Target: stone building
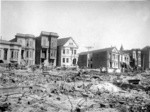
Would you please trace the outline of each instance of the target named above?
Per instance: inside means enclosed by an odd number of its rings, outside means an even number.
[[[55,66],[56,66],[56,62],[57,50],[57,38],[59,37],[57,33],[52,32],[48,32],[42,31],[39,37],[36,38],[36,58],[35,63],[37,64],[41,64],[46,61],[47,63],[48,61],[48,64]]]
[[[146,69],[150,69],[150,46],[147,46],[143,48],[142,51],[142,63],[141,63],[144,70]]]
[[[96,69],[105,68],[107,72],[113,72],[114,70],[118,70],[116,71],[120,72],[120,65],[119,56],[119,52],[116,47],[109,47],[111,48],[107,48],[96,50],[91,51],[87,52],[83,52],[79,54],[78,63],[78,64],[80,68],[84,68],[84,67]]]
[[[21,58],[21,45],[19,43],[6,41],[7,40],[0,40],[0,63],[16,63],[20,64]]]
[[[18,33],[14,36],[16,37],[9,41],[12,42],[19,42],[17,43],[21,44],[21,56],[20,54],[21,58],[21,64],[28,66],[34,65],[35,63],[35,36],[30,34],[24,34]]]
[[[74,41],[72,37],[66,37],[68,38],[64,38],[58,39],[57,50],[57,66],[67,66],[65,67],[75,66],[77,65],[78,57],[77,51],[78,47],[78,46],[75,41]]]

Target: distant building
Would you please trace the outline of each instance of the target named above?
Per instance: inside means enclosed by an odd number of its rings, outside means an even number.
[[[133,49],[129,50],[125,50],[124,52],[127,53],[129,53],[130,57],[130,66],[133,68],[137,68],[141,67],[141,50],[139,49]]]
[[[20,55],[21,57],[21,45],[19,43],[6,41],[7,40],[0,40],[0,63],[11,63],[9,62],[13,63],[17,63],[20,64],[21,59]]]
[[[68,67],[71,66],[75,66],[77,65],[78,57],[77,51],[78,47],[78,46],[75,41],[74,41],[72,37],[67,37],[69,38],[64,38],[58,39],[57,50],[57,66],[64,66]]]
[[[119,53],[120,51],[120,66],[123,73],[124,71],[124,69],[126,69],[130,68],[130,57],[129,53],[124,52],[123,46],[121,46]]]
[[[24,34],[18,33],[16,34],[14,39],[10,40],[12,42],[19,42],[17,43],[21,44],[21,64],[28,66],[36,64],[35,63],[35,36],[30,34]]]
[[[142,51],[142,63],[141,63],[144,70],[146,69],[150,69],[150,46],[147,46],[143,48]]]
[[[120,53],[120,62],[126,64],[126,65],[130,65],[130,57],[129,53],[121,52]]]
[[[91,51],[87,52],[83,52],[79,54],[78,64],[80,68],[84,68],[85,67],[97,69],[98,67],[98,69],[102,68],[106,68],[106,71],[109,72],[114,72],[112,71],[116,70],[120,71],[120,65],[119,56],[119,52],[116,47],[112,47],[108,48],[96,50]]]
[[[41,64],[45,61],[46,61],[50,64],[54,66],[56,66],[56,62],[57,50],[57,38],[59,37],[57,33],[52,32],[48,32],[42,31],[39,37],[36,38],[36,58],[35,63],[37,64]]]

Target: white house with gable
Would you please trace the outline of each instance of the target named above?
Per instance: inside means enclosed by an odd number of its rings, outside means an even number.
[[[66,67],[75,66],[77,65],[78,57],[77,51],[78,47],[78,46],[75,41],[74,41],[72,37],[66,37],[68,38],[64,38],[58,39],[57,46],[57,66],[64,66]]]

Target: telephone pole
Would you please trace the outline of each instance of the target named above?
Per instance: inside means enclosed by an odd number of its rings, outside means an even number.
[[[89,50],[93,48],[92,46],[86,46],[86,47],[89,53]]]

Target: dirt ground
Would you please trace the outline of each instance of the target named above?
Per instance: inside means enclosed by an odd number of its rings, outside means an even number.
[[[10,71],[5,68],[0,67],[0,112],[150,112],[150,96],[149,92],[150,88],[150,72],[146,71],[141,73],[135,72],[137,73],[121,73],[119,74],[115,73],[111,74],[105,73],[101,73],[97,70],[90,70],[86,69],[82,70],[74,69],[53,69],[42,72],[40,69],[33,70],[29,69],[25,70],[14,70],[16,69]]]

